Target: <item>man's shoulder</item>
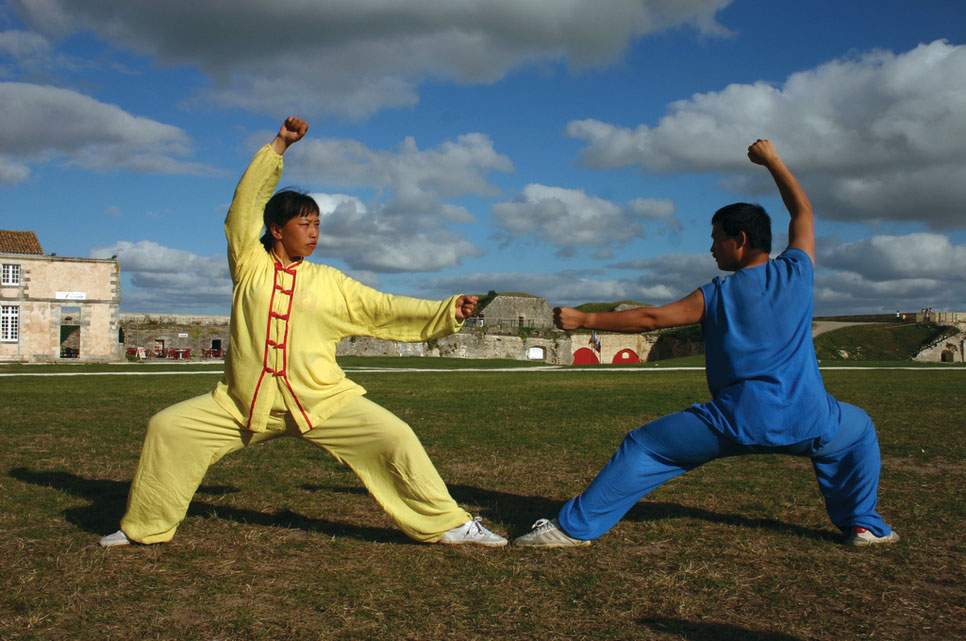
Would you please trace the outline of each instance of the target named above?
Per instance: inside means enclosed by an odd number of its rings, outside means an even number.
[[[812,260],[806,252],[799,248],[789,246],[773,259],[773,261],[783,261],[795,263],[801,263],[812,267]]]

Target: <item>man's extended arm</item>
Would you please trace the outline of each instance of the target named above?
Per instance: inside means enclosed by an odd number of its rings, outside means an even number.
[[[615,312],[586,313],[573,308],[558,308],[554,310],[555,324],[563,330],[588,329],[627,333],[635,333],[698,323],[702,320],[704,312],[704,295],[699,288],[681,300],[660,307],[644,307]]]
[[[791,219],[789,225],[789,247],[801,249],[815,262],[814,217],[811,204],[804,190],[791,172],[785,165],[770,141],[759,139],[748,148],[748,156],[751,161],[767,168],[775,181]]]

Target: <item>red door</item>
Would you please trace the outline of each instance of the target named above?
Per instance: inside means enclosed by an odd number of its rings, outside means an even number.
[[[637,354],[632,350],[628,348],[625,348],[616,353],[612,361],[613,364],[626,364],[639,363],[640,360]]]
[[[599,360],[594,351],[585,347],[575,351],[573,355],[573,365],[595,365],[599,364]]]

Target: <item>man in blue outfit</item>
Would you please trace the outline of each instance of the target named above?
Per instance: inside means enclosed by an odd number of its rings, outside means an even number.
[[[839,401],[826,392],[817,364],[811,333],[815,248],[813,211],[805,192],[768,140],[758,140],[748,148],[749,160],[770,170],[790,215],[789,247],[771,260],[771,231],[769,215],[759,206],[738,202],[718,210],[712,218],[712,253],[720,269],[735,273],[723,279],[717,278],[675,303],[620,312],[584,313],[572,308],[555,309],[557,326],[567,330],[583,328],[634,333],[701,322],[705,342],[707,378],[713,400],[659,419],[629,433],[612,458],[583,493],[565,503],[556,519],[540,519],[529,533],[513,541],[515,545],[549,547],[588,545],[615,525],[637,501],[663,483],[713,459],[743,454],[778,453],[810,457],[832,522],[843,531],[847,545],[864,545],[895,542],[899,537],[876,511],[880,456],[875,427],[862,409]]]

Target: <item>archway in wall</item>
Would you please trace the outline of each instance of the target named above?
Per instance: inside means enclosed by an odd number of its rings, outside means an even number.
[[[628,348],[626,348],[617,352],[612,359],[612,364],[628,364],[639,363],[640,359],[636,352]]]
[[[596,365],[600,363],[598,358],[594,351],[585,347],[577,350],[573,353],[573,365]]]

